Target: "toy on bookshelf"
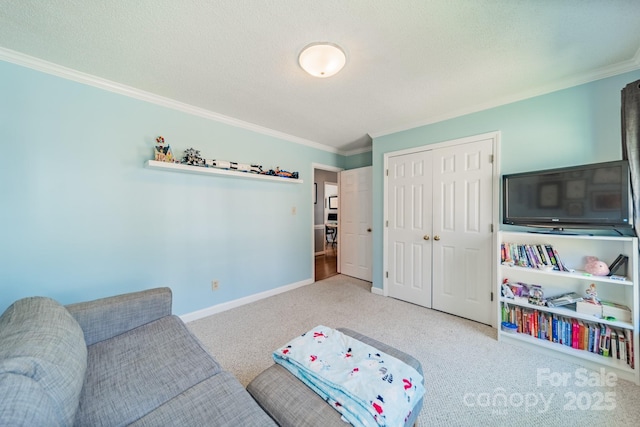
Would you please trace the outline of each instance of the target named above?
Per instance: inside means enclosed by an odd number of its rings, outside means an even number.
[[[599,301],[597,297],[597,288],[595,284],[596,283],[591,283],[585,292],[586,296],[585,299],[591,300],[591,301],[595,302]]]
[[[519,299],[528,300],[530,292],[529,288],[532,286],[522,282],[518,282],[514,283],[510,282],[508,278],[504,278],[502,285],[502,296],[508,298],[512,299],[516,298]]]
[[[514,292],[513,291],[508,283],[503,283],[502,286],[502,295],[505,297],[510,298],[514,298],[515,296]]]
[[[537,285],[530,285],[529,288],[529,293],[528,300],[529,304],[543,306],[547,303],[544,297],[544,292],[541,286]]]
[[[586,256],[586,262],[584,267],[584,271],[595,276],[607,276],[610,270],[605,262],[601,261],[595,256]]]

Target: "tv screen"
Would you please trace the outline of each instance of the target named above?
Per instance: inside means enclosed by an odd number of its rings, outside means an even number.
[[[629,180],[629,167],[627,161],[615,161],[610,162],[547,170],[503,175],[503,224],[552,227],[557,228],[632,228],[633,221]]]

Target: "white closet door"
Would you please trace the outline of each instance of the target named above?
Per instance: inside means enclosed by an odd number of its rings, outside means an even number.
[[[434,150],[433,197],[434,201],[433,222],[433,308],[439,310],[491,325],[492,315],[491,293],[492,289],[492,207],[495,202],[492,198],[492,186],[493,166],[491,161],[493,150],[493,141],[489,139]]]
[[[390,157],[388,163],[388,251],[388,290],[389,296],[430,308],[431,304],[431,230],[432,201],[431,151],[422,152]]]

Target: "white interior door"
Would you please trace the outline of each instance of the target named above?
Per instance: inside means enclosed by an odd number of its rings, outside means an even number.
[[[391,157],[388,161],[388,236],[387,240],[388,244],[388,292],[389,296],[430,308],[432,303],[431,292],[431,269],[432,251],[431,247],[432,211],[432,155],[431,150]]]
[[[340,187],[339,206],[338,245],[340,268],[340,273],[368,281],[372,281],[372,166],[340,172]]]
[[[433,165],[433,198],[434,202],[433,219],[433,288],[432,296],[433,308],[439,310],[491,325],[492,315],[491,293],[492,289],[492,216],[493,212],[492,187],[493,167],[492,163],[493,139],[487,139],[470,143],[434,150]]]

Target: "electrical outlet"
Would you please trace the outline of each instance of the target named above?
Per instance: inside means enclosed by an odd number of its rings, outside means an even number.
[[[212,291],[217,291],[219,288],[219,281],[217,280],[213,280],[211,283],[211,287]]]

